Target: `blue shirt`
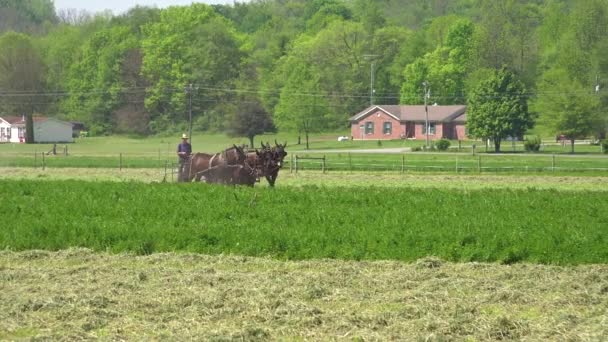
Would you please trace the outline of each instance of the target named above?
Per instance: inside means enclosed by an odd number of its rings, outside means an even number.
[[[186,152],[186,155],[190,155],[192,152],[192,148],[190,143],[184,142],[186,143],[180,143],[178,146],[177,152]]]

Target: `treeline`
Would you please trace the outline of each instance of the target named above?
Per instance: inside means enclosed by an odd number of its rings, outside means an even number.
[[[518,135],[535,125],[545,134],[564,134],[574,138],[604,135],[607,121],[608,37],[608,0],[444,0],[422,1],[392,0],[254,0],[250,2],[210,6],[201,4],[163,9],[136,7],[122,15],[94,14],[73,10],[56,13],[51,0],[0,0],[0,115],[17,115],[37,112],[87,124],[93,134],[127,133],[148,134],[185,129],[191,108],[195,131],[225,131],[245,136],[275,129],[302,132],[333,130],[348,127],[348,118],[369,104],[423,104],[426,80],[431,104],[462,104],[472,100],[481,109],[485,100],[516,94],[517,110],[525,110],[524,122],[503,130]],[[505,79],[513,80],[515,87],[499,83],[493,92],[482,88]],[[480,136],[495,138],[495,132],[477,131]]]

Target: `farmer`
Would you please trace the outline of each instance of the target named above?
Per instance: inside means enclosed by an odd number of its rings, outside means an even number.
[[[191,145],[188,141],[188,135],[184,134],[182,136],[182,142],[178,146],[177,150],[179,167],[178,178],[178,182],[184,181],[189,177],[184,175],[185,170],[185,166],[190,159],[192,153],[192,149]]]

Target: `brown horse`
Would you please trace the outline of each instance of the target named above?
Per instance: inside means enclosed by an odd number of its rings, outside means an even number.
[[[218,165],[243,165],[246,158],[246,156],[242,148],[235,145],[234,146],[219,153],[217,153],[212,155],[204,153],[197,153],[192,155],[189,165],[186,165],[187,175],[188,176],[183,178],[191,181],[194,179],[199,182],[202,176],[201,172],[202,172]]]
[[[244,165],[217,165],[199,173],[207,183],[234,185],[245,185],[253,187],[257,179],[256,170]]]
[[[267,152],[265,171],[264,175],[270,186],[274,187],[280,169],[282,168],[284,159],[287,155],[285,148],[287,147],[287,143],[280,145],[275,139],[275,146],[271,147],[271,146],[268,142],[265,146],[262,142],[262,150]]]

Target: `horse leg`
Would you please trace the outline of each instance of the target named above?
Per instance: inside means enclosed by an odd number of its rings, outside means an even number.
[[[276,179],[274,175],[266,175],[266,178],[270,186],[270,187],[274,187],[275,181]]]

